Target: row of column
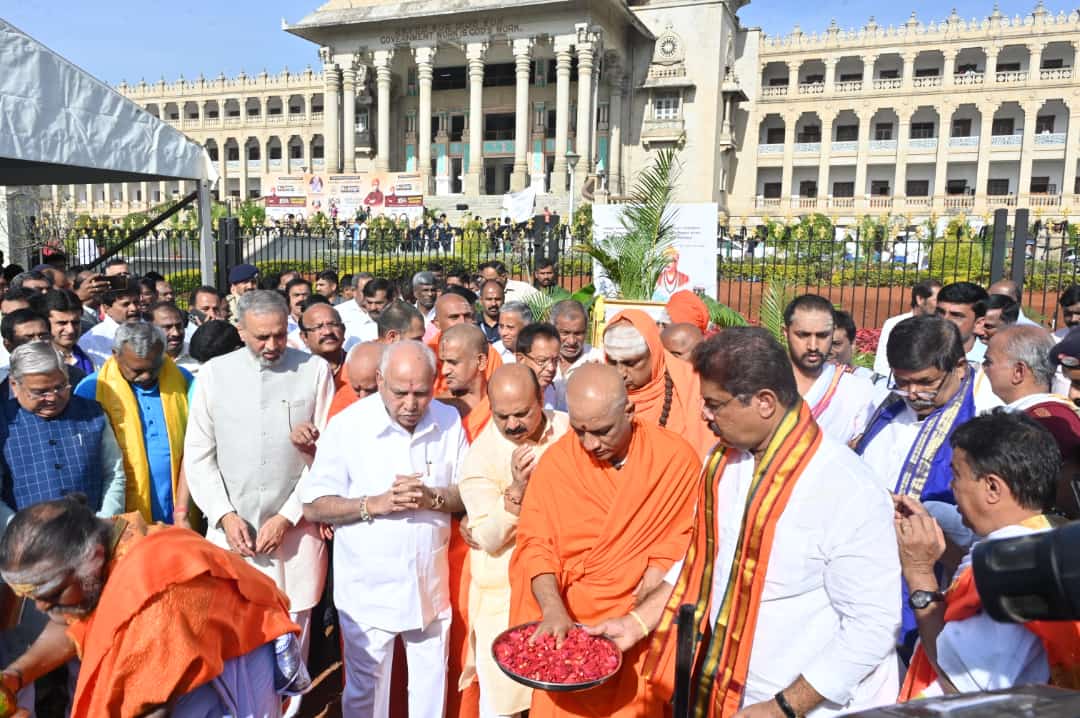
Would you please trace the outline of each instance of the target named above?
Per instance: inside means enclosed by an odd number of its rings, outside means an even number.
[[[596,99],[598,74],[594,71],[600,47],[600,35],[583,24],[576,26],[576,34],[555,36],[553,43],[556,65],[556,118],[553,181],[558,192],[567,173],[566,151],[569,147],[570,69],[575,53],[578,61],[576,136],[573,149],[580,157],[574,178],[578,189],[595,169],[597,142],[595,134],[597,104]],[[358,55],[344,68],[324,52],[325,112],[325,154],[328,171],[355,171],[355,101]],[[525,188],[530,182],[529,152],[530,78],[535,38],[518,38],[511,43],[515,69],[515,147],[511,186],[514,192]],[[485,57],[490,45],[486,41],[465,44],[469,98],[468,149],[468,170],[465,174],[464,193],[479,194],[483,169],[483,85]],[[431,172],[432,114],[432,87],[436,46],[417,46],[410,51],[418,73],[417,169],[427,183]],[[392,64],[396,50],[375,50],[371,57],[376,79],[377,139],[375,170],[390,171],[390,147]],[[609,180],[615,187],[621,186],[621,125],[623,85],[619,67],[615,65],[611,74]],[[343,112],[339,111],[339,94],[345,97]]]
[[[1030,185],[1034,158],[1036,116],[1043,100],[1027,100],[1019,103],[1024,112],[1025,120],[1020,152],[1021,167],[1016,194],[1026,194]],[[901,112],[898,117],[897,142],[893,196],[901,198],[905,195],[911,117]],[[865,188],[868,163],[865,150],[869,148],[872,119],[878,110],[870,108],[856,113],[859,121],[858,140],[860,155],[856,164],[855,186],[858,194]],[[989,165],[992,159],[992,121],[981,121],[976,177],[976,191],[984,194],[989,174]],[[1070,182],[1070,172],[1075,172],[1080,155],[1080,111],[1070,112],[1065,149],[1065,182]],[[833,118],[828,116],[822,120],[818,188],[820,193],[827,190],[830,167]],[[788,114],[785,118],[785,149],[782,170],[782,187],[785,194],[790,193],[793,171],[796,117]],[[949,139],[945,134],[939,134],[935,157],[935,193],[943,194],[947,179]],[[977,103],[982,118],[992,118],[998,103]],[[950,116],[955,107],[948,104],[939,108],[941,116]],[[1064,194],[1070,184],[1061,189]]]

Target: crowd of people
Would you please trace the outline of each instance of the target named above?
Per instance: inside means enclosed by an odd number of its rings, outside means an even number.
[[[36,680],[67,665],[72,716],[298,715],[304,701],[310,641],[330,603],[343,654],[343,716],[670,716],[675,680],[675,614],[682,604],[695,606],[693,711],[701,716],[829,716],[925,697],[1043,682],[1076,689],[1080,635],[1075,624],[998,624],[981,613],[969,563],[979,541],[1042,531],[1080,516],[1080,328],[1080,286],[1061,294],[1065,328],[1054,334],[1024,317],[1016,284],[922,281],[911,289],[911,311],[887,321],[873,370],[851,365],[855,322],[823,296],[801,295],[785,307],[782,343],[763,327],[715,328],[700,296],[678,291],[657,316],[629,308],[609,317],[595,347],[589,342],[590,310],[559,287],[553,264],[537,268],[532,284],[513,280],[501,262],[487,262],[474,274],[433,265],[401,283],[363,273],[261,276],[252,264],[230,268],[228,292],[207,286],[192,290],[184,309],[164,277],[134,277],[121,259],[100,272],[67,272],[59,263],[5,274],[0,325],[7,366],[0,431],[2,466],[0,573],[8,587],[0,682],[32,713]],[[499,670],[490,647],[501,631],[531,621],[560,643],[576,623],[613,640],[624,655],[614,678],[585,692],[532,691]],[[532,294],[550,294],[549,315],[533,316]]]

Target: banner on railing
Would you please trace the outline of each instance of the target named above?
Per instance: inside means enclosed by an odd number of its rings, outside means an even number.
[[[717,297],[717,227],[718,207],[717,203],[687,203],[671,205],[666,216],[674,219],[674,241],[667,251],[669,263],[659,278],[652,300],[665,302],[676,292],[684,289],[703,292],[709,296]],[[593,206],[593,239],[599,242],[626,232],[620,220],[625,205],[597,204]],[[598,291],[613,297],[617,289],[594,262],[593,275]]]
[[[333,220],[350,220],[362,210],[368,210],[374,215],[408,215],[410,220],[422,217],[423,197],[420,175],[416,173],[358,172],[350,174],[295,174],[276,176],[273,180],[268,194],[263,197],[268,219],[284,221],[291,215],[294,220],[308,219],[320,212]]]

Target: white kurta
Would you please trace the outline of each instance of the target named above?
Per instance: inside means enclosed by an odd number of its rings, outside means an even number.
[[[1040,639],[1021,624],[997,622],[983,612],[965,619],[946,623],[936,641],[938,665],[959,692],[979,692],[1011,688],[1018,685],[1042,684],[1048,682],[1050,675],[1048,659]],[[1040,531],[1017,525],[1011,525],[991,532],[984,540],[994,540],[1035,533]],[[923,691],[926,697],[942,695],[942,687],[936,682]],[[964,570],[972,562],[969,551],[959,569]]]
[[[800,477],[776,528],[755,633],[742,706],[768,700],[801,675],[827,700],[807,716],[818,718],[894,703],[900,686],[894,644],[900,621],[901,580],[891,500],[869,476],[869,468],[846,447],[826,437]],[[739,541],[741,520],[755,467],[752,455],[735,451],[720,479],[716,509],[717,539],[710,622],[715,623]],[[665,580],[673,585],[682,562],[676,564]]]
[[[566,391],[566,386],[570,377],[576,369],[588,363],[604,363],[604,355],[601,348],[592,346],[586,343],[579,358],[564,371],[560,362],[557,368],[552,384],[556,392],[556,398],[554,405],[565,411],[567,406]]]
[[[450,607],[447,553],[450,535],[450,514],[423,510],[384,515],[372,521],[337,526],[334,543],[334,604],[359,623],[393,633],[423,629]],[[435,400],[412,434],[390,419],[379,393],[354,403],[333,418],[320,438],[313,467],[300,482],[299,495],[305,504],[327,495],[355,499],[389,491],[397,475],[425,474],[424,484],[442,488],[457,484],[456,472],[468,445],[456,408]]]
[[[78,344],[87,354],[93,362],[95,369],[100,369],[111,356],[115,335],[120,325],[116,321],[106,314],[102,320],[93,327],[79,339]]]
[[[804,397],[813,412],[817,412],[837,372],[841,371],[841,377],[834,393],[821,413],[815,419],[826,435],[844,444],[861,435],[876,406],[874,402],[877,394],[871,381],[851,372],[845,372],[834,364],[826,364],[821,374]]]
[[[209,525],[207,538],[217,545],[229,548],[219,520],[232,510],[256,529],[279,513],[294,525],[287,530],[282,544],[273,554],[257,556],[247,561],[274,580],[290,599],[290,611],[299,612],[315,606],[321,595],[326,575],[326,549],[316,526],[303,519],[303,508],[296,486],[307,465],[307,459],[288,439],[294,426],[309,421],[322,429],[334,393],[329,364],[321,358],[287,348],[277,365],[264,369],[246,346],[204,364],[195,385],[185,440],[185,466],[192,498],[206,516]]]

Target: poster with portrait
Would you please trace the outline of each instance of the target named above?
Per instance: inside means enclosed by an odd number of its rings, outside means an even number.
[[[262,198],[266,212],[267,219],[273,221],[285,221],[290,215],[295,219],[308,216],[307,203],[306,180],[305,175],[300,174],[273,177],[269,190]]]
[[[652,297],[653,301],[666,302],[674,292],[685,290],[698,291],[715,298],[717,291],[716,260],[716,242],[718,207],[717,203],[681,203],[672,205],[665,216],[673,222],[673,241],[665,253],[669,261],[658,281]],[[601,242],[625,232],[621,221],[623,205],[593,205],[593,241]],[[618,295],[618,289],[595,262],[593,278],[598,292],[612,298]]]
[[[263,197],[268,219],[284,221],[291,215],[293,220],[308,219],[321,212],[332,220],[349,221],[362,211],[369,211],[373,216],[386,215],[396,218],[406,215],[412,221],[423,217],[423,196],[420,177],[418,173],[358,172],[349,174],[323,174],[317,173],[284,175],[273,178],[268,194]]]

